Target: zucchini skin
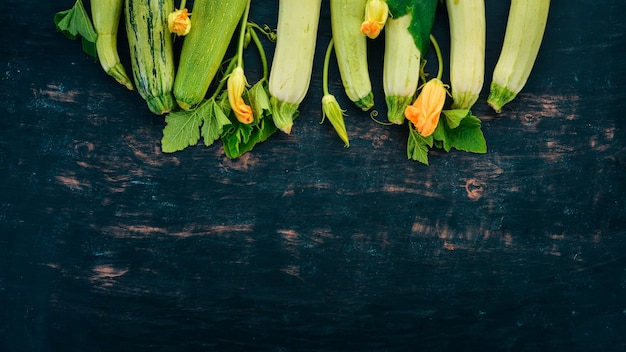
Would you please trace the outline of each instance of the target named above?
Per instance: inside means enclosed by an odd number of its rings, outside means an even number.
[[[365,8],[367,0],[331,0],[330,4],[332,35],[334,42],[334,48],[343,85],[348,98],[365,112],[374,106],[374,101],[368,67],[367,52],[367,37],[359,30],[365,14]]]
[[[191,30],[185,37],[182,48],[173,91],[178,105],[185,110],[192,109],[202,102],[221,64],[235,31],[247,5],[248,0],[195,0],[191,13]]]
[[[137,90],[141,96],[146,101],[149,108],[154,114],[162,115],[172,110],[175,106],[175,101],[172,92],[175,74],[175,65],[173,47],[173,38],[168,29],[167,22],[168,14],[174,10],[174,0],[126,0],[125,7],[126,30],[129,44],[133,76]]]
[[[446,6],[449,17],[450,37],[450,71],[451,93],[453,100],[452,109],[470,109],[478,99],[484,83],[486,29],[485,8],[484,0],[446,0]]]
[[[305,97],[310,86],[322,0],[279,0],[277,31],[277,37],[268,84],[270,95],[270,104],[274,123],[282,132],[290,134],[293,124],[293,120],[297,117],[299,105]]]
[[[503,106],[513,100],[526,84],[538,55],[546,27],[550,4],[550,0],[512,0],[511,2],[505,35],[501,52],[493,72],[492,81],[490,85],[490,93],[487,100],[488,105],[492,107],[495,112],[500,113]]]
[[[117,48],[117,41],[119,24],[123,10],[124,0],[91,0],[91,9],[94,28],[97,34],[96,45],[98,59],[104,71],[129,90],[133,90],[133,86],[131,78],[127,75],[126,71],[120,61]]]
[[[396,124],[400,124],[404,123],[405,118],[404,114],[405,108],[414,101],[420,78],[421,59],[422,55],[408,29],[411,22],[411,18],[412,14],[407,14],[397,18],[389,18],[385,26],[385,49],[383,61],[383,86],[388,112],[387,118],[389,122]]]

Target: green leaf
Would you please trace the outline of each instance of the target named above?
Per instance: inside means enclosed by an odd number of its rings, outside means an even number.
[[[466,116],[460,120],[459,124],[453,129],[449,124],[448,119],[440,119],[438,126],[433,134],[433,138],[442,143],[440,147],[447,152],[454,148],[463,151],[477,153],[486,153],[487,149],[486,143],[481,128],[481,121],[468,110]],[[439,142],[435,144],[439,147]]]
[[[261,120],[255,125],[250,125],[242,124],[235,120],[230,128],[224,131],[221,137],[223,142],[224,150],[227,157],[232,159],[237,158],[253,149],[255,145],[266,140],[278,130],[271,120],[266,118]]]
[[[97,59],[96,42],[97,36],[92,23],[85,9],[81,0],[77,0],[73,7],[68,10],[57,12],[54,17],[54,22],[57,29],[67,37],[73,40],[75,40],[81,37],[83,51],[89,55]]]
[[[56,13],[54,17],[54,21],[57,31],[61,32],[64,35],[68,38],[72,40],[76,40],[79,36],[78,31],[74,27],[72,21],[74,18],[75,9],[76,5],[72,9],[59,12]]]
[[[267,81],[261,80],[252,86],[247,93],[247,97],[250,102],[251,107],[256,121],[271,116],[271,111],[270,100],[267,85]]]
[[[471,113],[469,109],[454,109],[452,110],[443,110],[442,112],[444,115],[449,128],[453,129],[459,126],[459,125],[463,119]]]
[[[428,137],[424,137],[419,134],[416,129],[413,128],[409,122],[409,135],[407,145],[407,155],[408,159],[420,162],[424,164],[428,165],[428,153],[429,147],[433,147],[433,139],[432,135]]]
[[[218,139],[219,139],[224,130],[224,126],[232,124],[218,103],[213,100],[207,102],[209,112],[203,115],[203,123],[201,129],[201,134],[203,138],[205,146],[210,146]]]
[[[165,118],[166,125],[163,131],[163,136],[161,142],[162,151],[166,153],[170,153],[182,150],[189,146],[196,145],[200,137],[200,125],[208,118],[203,116],[203,114],[211,113],[209,104],[202,104],[199,108],[189,111],[177,111],[169,113]]]
[[[487,146],[481,128],[481,120],[471,114],[462,120],[458,128],[449,131],[449,135],[452,141],[452,147],[458,150],[475,153],[487,153]]]
[[[246,93],[243,99],[247,100],[252,108],[255,118],[253,124],[241,124],[234,116],[234,114],[230,114],[232,124],[224,130],[221,137],[225,153],[228,158],[234,159],[252,150],[256,144],[260,143],[266,140],[278,130],[272,120],[267,83],[265,80],[261,80],[251,87]]]
[[[424,55],[428,49],[430,41],[430,35],[434,23],[437,4],[438,0],[386,0],[393,18],[397,18],[410,13],[412,16],[411,23],[409,27],[409,31],[413,37],[416,45],[420,52]]]
[[[225,129],[221,136],[225,153],[229,158],[235,158],[241,155],[246,152],[241,150],[240,146],[246,144],[249,140],[253,130],[253,125],[243,124],[233,118],[231,125]]]

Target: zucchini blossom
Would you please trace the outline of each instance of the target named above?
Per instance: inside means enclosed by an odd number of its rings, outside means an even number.
[[[191,28],[191,23],[188,12],[188,9],[184,8],[184,9],[171,12],[168,16],[168,28],[170,32],[175,34],[178,36],[184,36],[188,34]]]
[[[369,38],[374,39],[378,37],[384,26],[387,20],[389,13],[389,9],[386,1],[382,0],[368,0],[365,9],[365,19],[361,26],[361,32],[369,37]]]
[[[412,123],[420,135],[424,137],[430,136],[435,130],[438,124],[441,113],[446,99],[447,91],[443,82],[437,78],[433,78],[424,85],[420,93],[415,101],[412,105],[407,106],[404,113],[406,118]]]
[[[245,103],[242,96],[245,88],[248,84],[244,74],[243,68],[239,66],[235,68],[228,78],[227,83],[227,90],[229,103],[238,121],[244,124],[249,124],[253,122],[253,115],[252,108]]]

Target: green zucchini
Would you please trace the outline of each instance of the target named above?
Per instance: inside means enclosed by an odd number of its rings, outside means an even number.
[[[97,34],[96,45],[98,58],[104,71],[112,77],[118,82],[130,90],[133,90],[133,85],[124,68],[120,61],[117,48],[117,36],[119,24],[123,9],[124,0],[91,0],[91,9],[94,28]]]
[[[488,105],[492,107],[495,112],[500,113],[503,106],[513,100],[526,84],[538,55],[546,27],[550,4],[550,0],[514,0],[511,1],[503,45],[498,60],[494,69],[489,95],[487,99]]]
[[[219,68],[239,22],[247,5],[248,0],[195,0],[191,13],[191,29],[184,40],[174,85],[174,95],[179,106],[186,110],[192,109],[204,99],[209,87]]]
[[[175,72],[175,65],[173,49],[173,38],[168,29],[167,20],[168,14],[174,11],[174,0],[125,0],[125,11],[126,27],[130,52],[133,75],[137,90],[143,99],[145,99],[149,108],[153,113],[161,115],[171,111],[175,106],[172,90]]]
[[[365,9],[367,0],[330,0],[330,6],[331,24],[334,47],[340,74],[346,94],[357,106],[366,111],[374,106],[374,101],[368,66],[367,53],[367,37],[361,33],[361,25],[365,16]]]

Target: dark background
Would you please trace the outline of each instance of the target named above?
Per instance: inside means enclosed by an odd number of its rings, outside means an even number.
[[[626,32],[622,1],[553,1],[544,42],[530,79],[522,93],[497,116],[486,107],[486,87],[473,112],[482,119],[488,154],[431,152],[429,167],[406,159],[407,128],[380,126],[345,99],[334,63],[330,88],[347,112],[346,122],[352,145],[346,149],[327,123],[320,126],[322,52],[330,37],[328,1],[324,1],[312,85],[290,136],[277,134],[238,160],[226,159],[219,143],[211,147],[197,146],[175,154],[160,153],[163,118],[151,114],[139,96],[118,85],[81,51],[80,44],[54,31],[53,13],[70,8],[74,0],[53,1],[7,0],[0,9],[0,351],[344,351],[622,351],[626,346],[626,148],[625,144]],[[509,1],[487,1],[487,88],[503,37]],[[371,67],[378,111],[385,113],[381,84],[382,40],[371,45]],[[250,20],[276,26],[277,1],[254,0]],[[433,30],[448,57],[447,17],[441,8]],[[251,82],[261,74],[252,49],[245,67]],[[121,55],[126,64],[128,50],[122,44]]]

